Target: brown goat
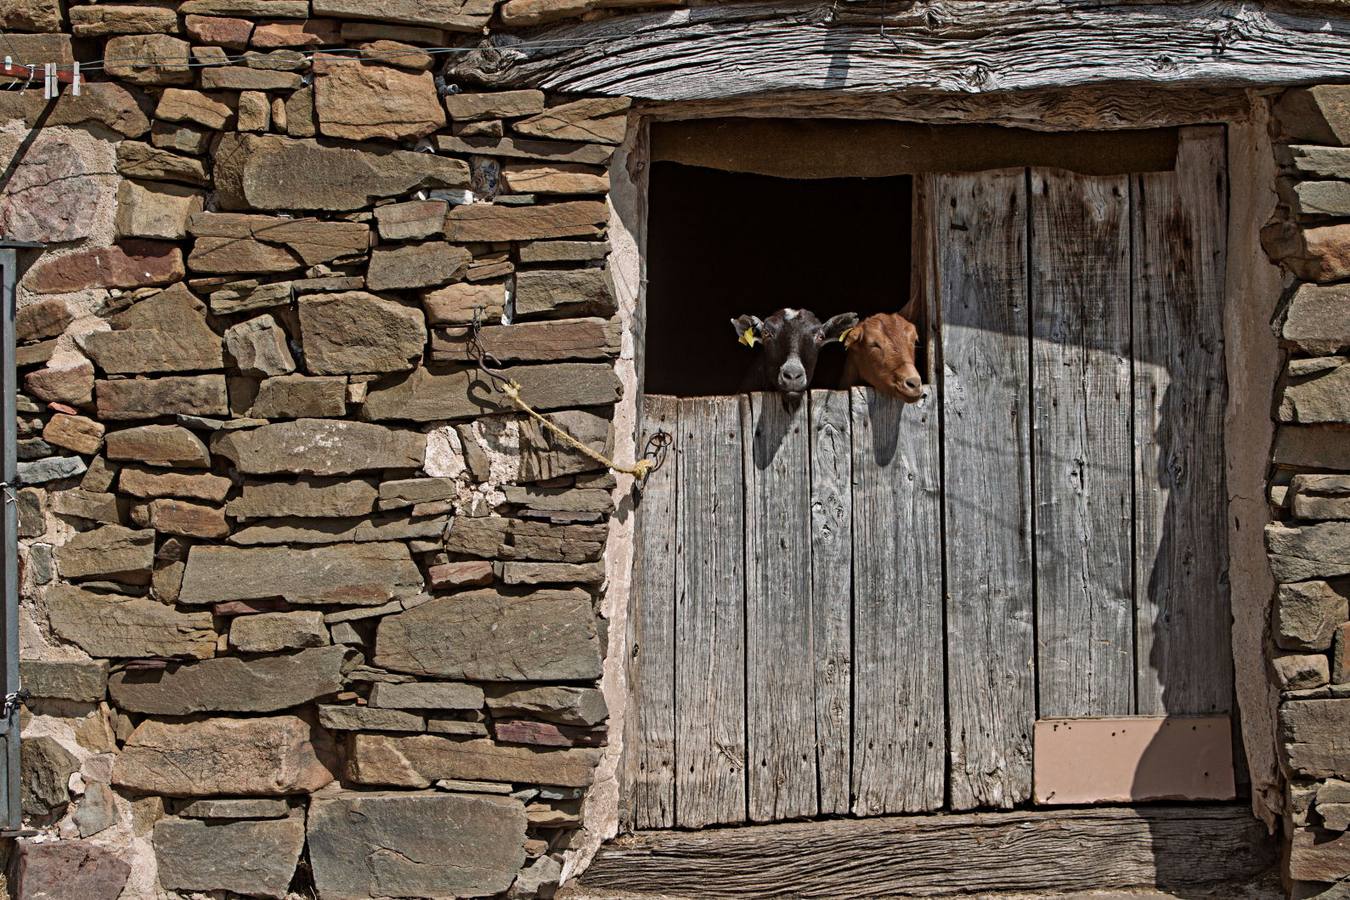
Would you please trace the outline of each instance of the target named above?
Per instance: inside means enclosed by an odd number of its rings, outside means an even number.
[[[847,350],[846,384],[857,384],[860,379],[884,394],[896,397],[908,403],[918,402],[924,395],[922,380],[915,363],[918,332],[914,325],[900,313],[881,313],[870,316],[846,333],[841,339]]]

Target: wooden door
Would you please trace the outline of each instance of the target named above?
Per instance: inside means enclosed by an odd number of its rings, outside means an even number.
[[[928,399],[908,406],[865,390],[814,391],[795,409],[776,395],[644,400],[640,439],[661,428],[676,436],[671,461],[648,482],[641,499],[633,621],[635,726],[630,737],[626,812],[634,828],[685,827],[845,814],[866,815],[1018,806],[1031,799],[1034,725],[1039,718],[1226,713],[1233,707],[1224,517],[1222,418],[1225,396],[1221,323],[1226,215],[1223,130],[1183,129],[1175,170],[1134,176],[1084,176],[1056,170],[1020,169],[923,178],[918,194],[933,365]]]

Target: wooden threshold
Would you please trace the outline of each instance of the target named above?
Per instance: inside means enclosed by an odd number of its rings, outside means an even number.
[[[1166,807],[1116,807],[817,821],[696,831],[648,831],[620,837],[602,847],[578,885],[579,893],[617,891],[627,896],[658,895],[687,898],[772,897],[864,898],[943,895],[980,892],[1045,893],[1138,888],[1192,888],[1246,881],[1267,872],[1276,862],[1275,842],[1244,804],[1209,804]]]

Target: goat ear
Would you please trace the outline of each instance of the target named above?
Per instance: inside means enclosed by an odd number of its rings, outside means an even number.
[[[750,315],[743,315],[730,320],[739,342],[752,349],[761,338],[762,321],[758,318]]]
[[[823,324],[820,329],[821,343],[827,343],[833,341],[846,341],[849,334],[859,323],[859,316],[855,313],[844,313],[832,317]]]

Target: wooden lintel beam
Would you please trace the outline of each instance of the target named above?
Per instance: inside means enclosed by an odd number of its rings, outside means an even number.
[[[1004,891],[1034,893],[1154,887],[1171,889],[1242,882],[1269,870],[1275,861],[1275,842],[1244,805],[1190,805],[1171,807],[1116,807],[821,821],[697,831],[651,831],[624,836],[603,846],[579,883],[583,895],[617,891],[626,896],[659,895],[687,898],[750,898],[755,897],[862,898]]]
[[[690,100],[797,91],[828,91],[871,94],[912,90],[964,94],[1122,83],[1200,87],[1244,87],[1346,80],[1350,72],[1350,16],[1228,0],[1157,3],[1026,0],[976,4],[954,0],[921,0],[893,6],[870,2],[859,9],[818,2],[721,3],[681,10],[645,12],[540,28],[526,34],[495,36],[480,52],[468,54],[450,66],[451,76],[495,87],[535,86],[556,91],[628,96],[659,101]]]

